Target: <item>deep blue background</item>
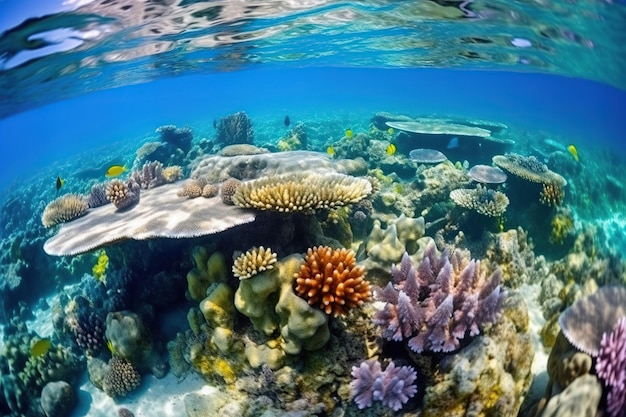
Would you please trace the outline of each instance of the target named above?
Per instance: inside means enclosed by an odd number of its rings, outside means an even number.
[[[303,69],[267,69],[175,78],[95,93],[57,103],[0,120],[0,152],[3,168],[0,174],[0,189],[15,179],[36,172],[37,167],[74,154],[110,143],[136,139],[151,133],[160,125],[169,124],[183,125],[212,120],[243,109],[251,114],[275,114],[281,121],[284,114],[289,114],[294,121],[301,114],[319,111],[326,113],[339,110],[360,113],[368,117],[377,111],[390,111],[413,115],[420,113],[453,114],[494,120],[564,136],[580,146],[611,146],[624,153],[626,125],[626,92],[592,82],[540,74],[430,69]]]

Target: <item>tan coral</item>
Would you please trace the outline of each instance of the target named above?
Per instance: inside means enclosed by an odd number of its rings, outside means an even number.
[[[42,222],[45,227],[50,227],[60,223],[67,222],[79,217],[86,213],[88,208],[88,205],[83,196],[76,194],[66,194],[52,201],[46,206],[42,215]]]
[[[219,187],[213,184],[206,184],[202,189],[202,197],[207,198],[211,198],[216,196],[219,192]]]
[[[221,191],[222,201],[226,204],[231,205],[235,204],[233,199],[236,192],[240,187],[241,181],[234,178],[229,178],[222,184]]]
[[[193,179],[186,181],[183,185],[182,189],[179,190],[177,194],[179,197],[183,197],[191,199],[192,198],[196,198],[201,196],[203,192],[203,185],[201,181]]]
[[[266,177],[253,181],[242,183],[233,197],[233,202],[237,205],[242,207],[283,212],[303,211],[308,212],[318,209],[335,207],[357,202],[369,195],[372,190],[372,183],[366,179],[353,177],[346,175],[334,173],[327,173],[323,174],[302,172],[294,174]]]
[[[371,298],[371,285],[365,278],[365,268],[356,265],[355,253],[351,250],[343,249],[334,249],[324,246],[309,248],[299,272],[295,274],[296,282],[296,292],[311,305],[318,306],[327,314],[335,316],[345,315],[349,309],[359,306]]]
[[[241,280],[250,278],[259,273],[272,268],[277,259],[276,253],[272,252],[270,248],[265,249],[263,246],[253,248],[237,257],[232,268],[233,274]]]
[[[163,168],[162,173],[162,174],[164,178],[167,183],[171,183],[181,179],[183,178],[183,174],[182,167],[177,165],[172,165],[174,166],[170,166]]]
[[[484,215],[492,217],[499,217],[505,212],[509,202],[508,197],[501,192],[486,188],[479,185],[476,189],[458,189],[450,192],[450,197],[457,205],[477,212]]]
[[[551,182],[542,184],[542,190],[540,194],[540,202],[546,205],[551,207],[558,206],[562,205],[565,195],[563,186],[557,182]]]

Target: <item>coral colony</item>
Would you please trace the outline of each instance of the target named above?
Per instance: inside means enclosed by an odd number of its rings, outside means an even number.
[[[590,205],[579,190],[598,188],[597,175],[578,175],[583,168],[559,143],[543,142],[540,158],[507,151],[518,148],[508,127],[498,122],[452,120],[377,113],[366,130],[320,124],[313,129],[301,122],[280,124],[285,136],[256,147],[251,118],[241,111],[215,121],[214,138],[196,139],[191,128],[167,125],[157,129],[151,141],[139,145],[133,165],[116,165],[108,181],[84,181],[84,195],[69,180],[38,194],[38,186],[20,188],[29,198],[14,198],[4,213],[7,239],[0,241],[1,312],[7,314],[0,361],[0,415],[68,416],[76,405],[79,380],[87,373],[92,393],[117,400],[119,416],[133,416],[135,401],[122,402],[144,384],[159,384],[170,373],[176,384],[191,375],[217,388],[213,393],[190,392],[180,413],[250,417],[262,415],[421,415],[425,417],[477,415],[513,416],[527,408],[535,416],[589,415],[626,416],[626,264],[605,247],[623,233],[621,229],[601,244],[602,234],[579,214]],[[43,338],[26,325],[28,307],[8,295],[37,291],[45,284],[61,290],[48,302],[54,332]],[[550,348],[544,398],[522,408],[533,377],[533,352]],[[541,331],[541,346],[535,346],[529,314],[527,289],[536,287],[545,323]],[[480,149],[480,155],[465,155],[458,161],[448,159],[465,149]],[[472,166],[465,156],[484,162]],[[593,210],[611,206],[608,199]],[[17,210],[18,202],[34,202]],[[44,195],[48,205],[37,205]],[[439,146],[424,148],[423,141]]]

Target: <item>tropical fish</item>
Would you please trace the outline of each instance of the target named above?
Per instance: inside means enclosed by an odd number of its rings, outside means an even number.
[[[110,167],[106,170],[105,176],[108,177],[116,177],[120,175],[126,171],[126,166],[114,165]]]
[[[31,356],[35,357],[39,357],[45,355],[51,347],[51,343],[49,339],[45,338],[39,340],[33,344],[30,350],[30,352]]]
[[[394,133],[394,129],[390,127],[387,130],[387,131],[389,135],[393,135]]]
[[[345,132],[345,136],[349,139],[351,139],[353,136],[353,131],[351,129],[347,129]]]
[[[326,151],[330,156],[334,156],[335,154],[335,150],[333,146],[331,145],[332,146],[328,146]]]
[[[447,149],[454,149],[459,147],[459,141],[458,137],[453,137],[449,142],[447,146]]]
[[[284,119],[284,125],[285,127],[289,127],[291,123],[290,119],[288,115],[286,115]]]
[[[65,183],[65,180],[63,179],[59,176],[57,176],[56,183],[56,187],[57,193]]]
[[[572,144],[568,146],[567,149],[573,157],[577,163],[578,161],[579,163],[579,157],[577,149],[575,146],[575,145]]]
[[[386,153],[390,156],[393,156],[395,153],[397,149],[395,145],[392,143],[388,145],[386,149]]]

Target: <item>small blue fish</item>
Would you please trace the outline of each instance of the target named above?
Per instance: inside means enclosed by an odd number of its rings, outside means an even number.
[[[453,137],[449,142],[447,146],[447,149],[454,149],[459,147],[459,141],[458,137]]]

